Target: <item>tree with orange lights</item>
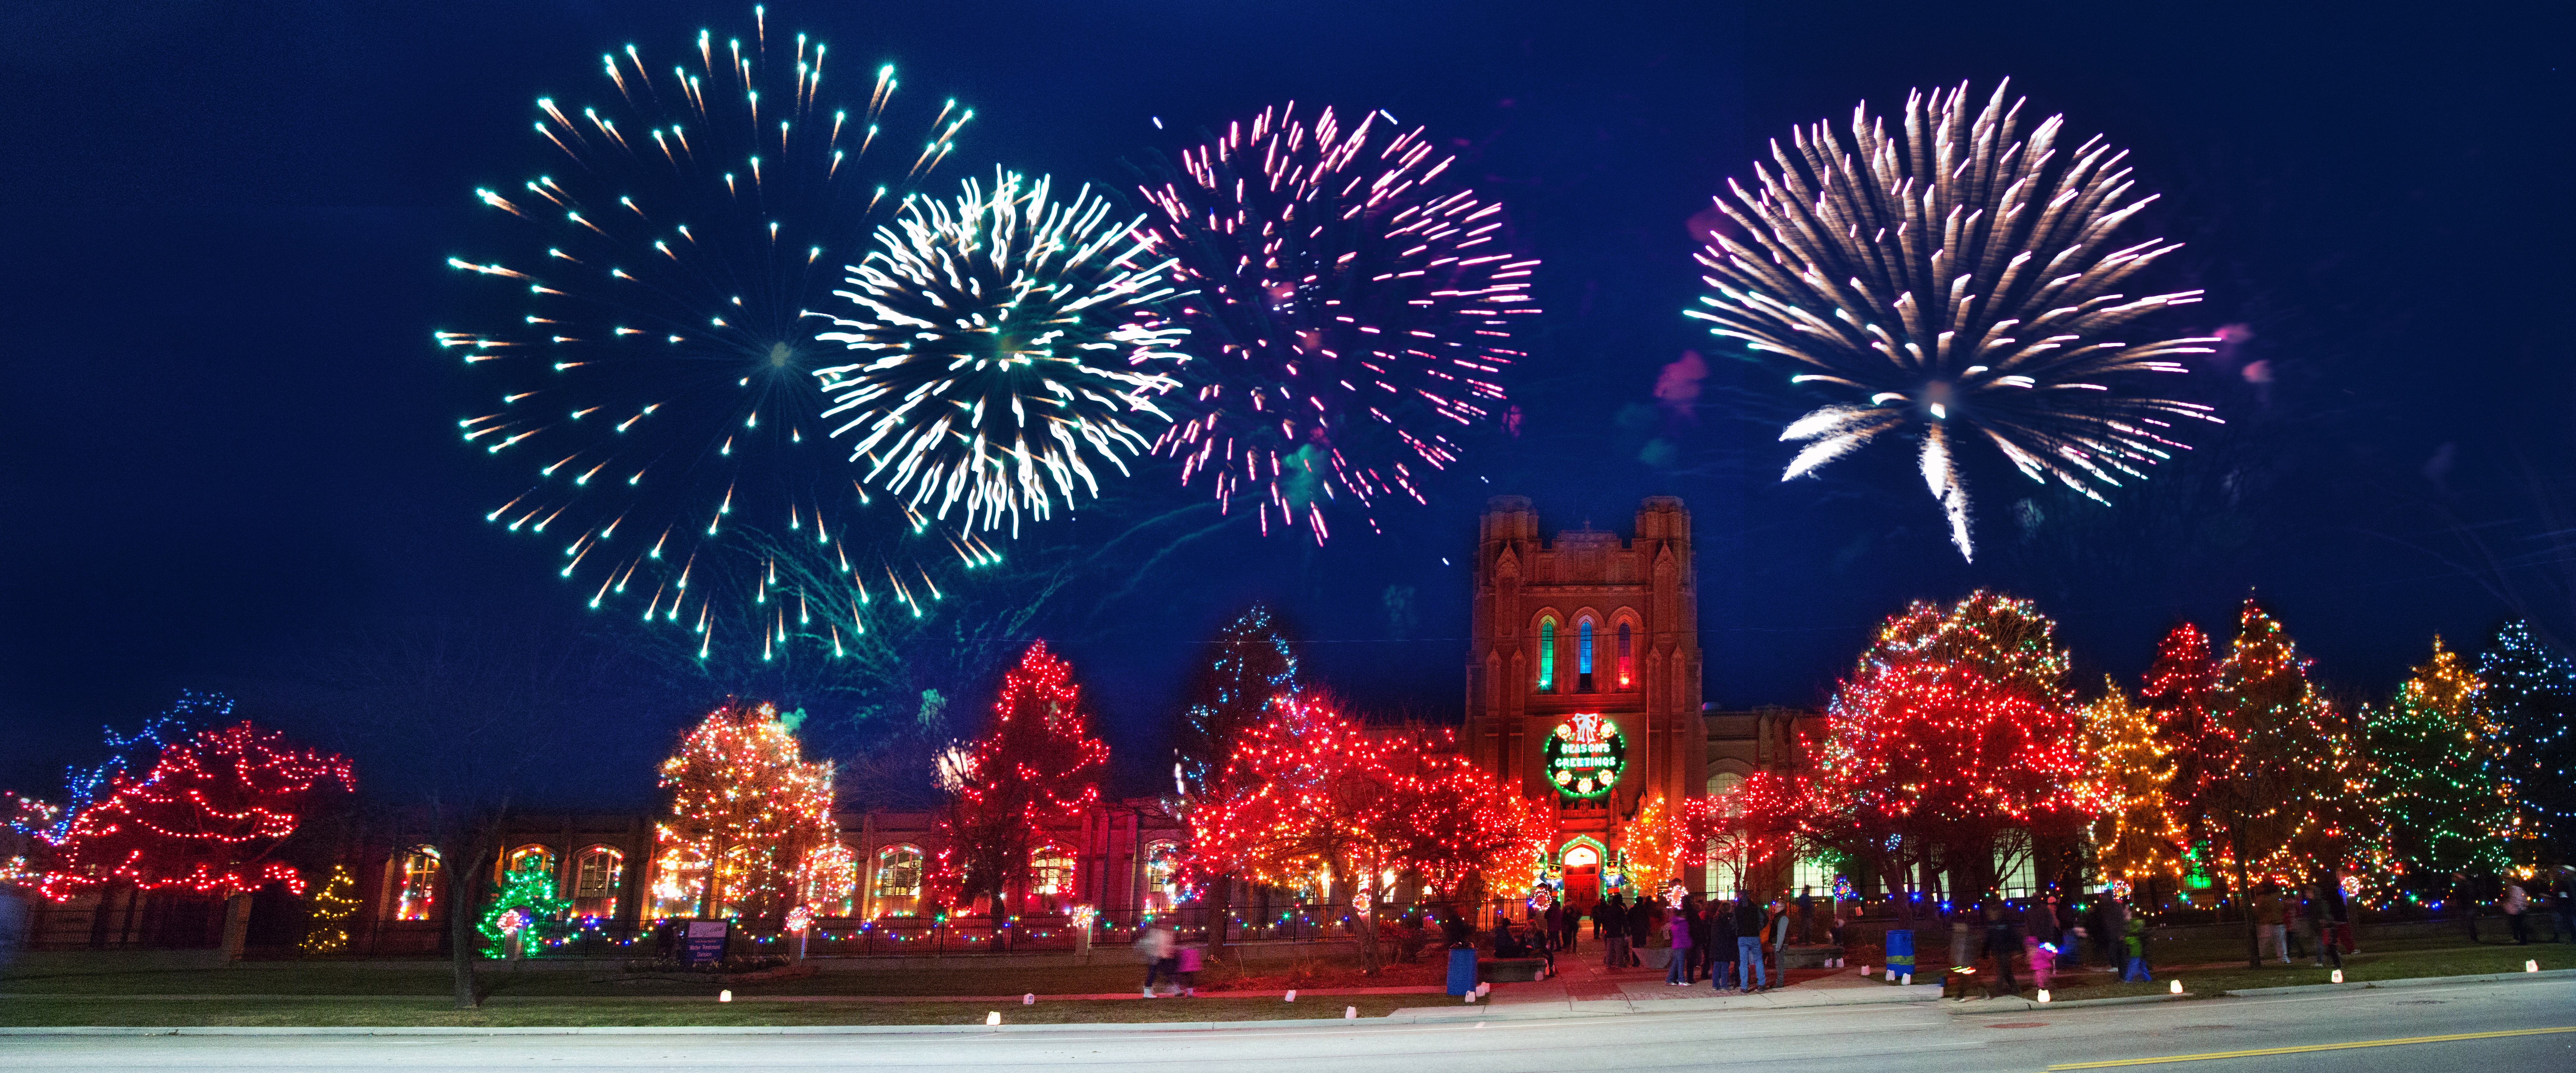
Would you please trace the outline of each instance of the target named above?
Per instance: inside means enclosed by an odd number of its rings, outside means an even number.
[[[834,795],[830,762],[805,762],[791,728],[772,705],[727,704],[709,715],[683,739],[678,752],[662,764],[659,784],[672,791],[672,819],[658,825],[654,899],[662,907],[688,906],[699,916],[736,916],[774,926],[811,894],[835,888],[845,893],[853,882],[833,815]]]
[[[943,781],[953,789],[938,822],[939,845],[927,882],[942,902],[959,906],[989,895],[995,920],[1008,916],[1010,892],[1026,885],[1035,853],[1046,846],[1050,827],[1075,820],[1099,800],[1099,780],[1106,768],[1110,747],[1091,735],[1070,664],[1051,654],[1042,640],[1029,646],[1017,666],[1005,674],[987,733],[944,762]]]

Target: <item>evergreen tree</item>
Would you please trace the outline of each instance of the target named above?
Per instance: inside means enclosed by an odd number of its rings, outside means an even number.
[[[2188,839],[2169,800],[2169,789],[2177,782],[2175,756],[2180,750],[2158,731],[2163,727],[2154,713],[2135,703],[2115,685],[2106,681],[2105,695],[2082,708],[2088,754],[2093,766],[2097,810],[2092,827],[2092,839],[2103,873],[2142,886],[2153,880],[2179,881]]]
[[[996,920],[1009,914],[1009,894],[1026,885],[1036,851],[1045,847],[1049,827],[1078,818],[1099,799],[1099,782],[1109,759],[1109,747],[1091,734],[1069,663],[1052,655],[1042,641],[1031,644],[1016,667],[1005,674],[988,730],[945,767],[955,787],[938,822],[939,847],[928,882],[941,900],[955,906],[989,895]]]
[[[2385,823],[2376,856],[2399,885],[2428,894],[2446,889],[2453,874],[2483,874],[2505,866],[2517,825],[2511,787],[2503,777],[2506,758],[2500,728],[2488,717],[2481,681],[2436,637],[2431,660],[2419,667],[2386,706],[2365,709],[2370,761],[2368,782],[2371,801]]]
[[[514,910],[520,913],[524,927],[532,928],[536,923],[564,919],[569,913],[573,903],[559,895],[558,886],[550,861],[531,860],[504,872],[499,882],[490,884],[485,910],[477,924],[477,931],[484,941],[484,954],[488,957],[501,957],[505,951],[506,932],[502,926],[502,916]],[[527,939],[534,941],[533,933]]]
[[[2360,744],[2348,721],[2317,693],[2292,639],[2275,619],[2249,598],[2242,608],[2239,630],[2217,672],[2202,755],[2205,762],[2200,809],[2235,891],[2245,896],[2262,880],[2299,884],[2333,880],[2333,871],[2348,860],[2363,788]],[[2248,962],[2260,966],[2255,921],[2247,917]]]
[[[2502,773],[2562,861],[2576,848],[2576,733],[2571,733],[2571,723],[2576,723],[2576,663],[2535,636],[2527,623],[2517,620],[2502,625],[2478,661],[2477,675],[2484,685],[2479,704],[2501,731]]]
[[[2149,669],[2139,691],[2140,706],[2152,715],[2156,734],[2170,760],[2170,778],[2162,799],[2183,848],[2210,839],[2200,801],[2202,790],[2215,769],[2224,767],[2223,739],[2209,733],[2210,709],[2217,671],[2208,635],[2189,621],[2174,625],[2159,643],[2156,659]]]
[[[739,917],[773,926],[817,888],[847,891],[854,881],[834,818],[833,768],[829,761],[806,763],[790,727],[772,705],[726,705],[707,716],[662,765],[660,784],[673,792],[672,819],[657,826],[657,876],[653,896],[664,912]]]
[[[1274,700],[1297,697],[1301,689],[1294,650],[1267,607],[1255,605],[1217,631],[1208,646],[1206,658],[1193,678],[1177,736],[1178,782],[1187,797],[1203,797],[1211,792],[1210,782],[1220,774],[1233,748],[1245,732],[1265,719]]]

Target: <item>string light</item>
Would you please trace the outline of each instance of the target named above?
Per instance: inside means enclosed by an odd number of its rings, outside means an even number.
[[[357,895],[354,876],[348,866],[334,864],[325,882],[314,891],[310,898],[310,920],[306,933],[298,945],[300,950],[309,954],[334,954],[347,952],[349,941],[348,923],[363,903]]]
[[[306,883],[290,864],[266,858],[312,814],[354,790],[354,778],[346,758],[293,747],[281,734],[245,723],[204,731],[183,742],[165,747],[153,769],[140,782],[117,778],[108,797],[75,817],[38,890],[57,903],[115,881],[146,890],[175,889],[223,897],[249,893],[275,881],[301,894]]]
[[[773,705],[726,705],[709,714],[662,766],[660,784],[673,792],[672,821],[657,824],[654,893],[657,910],[667,915],[738,916],[755,919],[778,919],[794,904],[832,894],[845,898],[856,882],[856,870],[833,818],[832,763],[803,761],[796,739]]]
[[[996,895],[994,914],[1004,913],[1000,896],[1026,877],[1047,849],[1050,830],[1072,824],[1099,802],[1099,780],[1108,763],[1109,746],[1091,735],[1069,663],[1051,654],[1042,641],[1032,644],[1015,668],[1006,673],[994,706],[992,729],[946,766],[954,788],[936,827],[942,846],[934,858],[927,884],[941,902],[953,905],[981,895]],[[1044,877],[1069,889],[1069,872]]]
[[[2436,637],[2430,661],[2418,667],[2387,705],[2363,708],[2369,751],[2366,791],[2386,837],[2372,841],[2363,854],[2393,889],[2436,895],[2449,887],[2453,873],[2490,873],[2511,864],[2511,846],[2522,833],[2514,785],[2503,778],[2508,760],[2502,729],[2485,708],[2485,685]]]

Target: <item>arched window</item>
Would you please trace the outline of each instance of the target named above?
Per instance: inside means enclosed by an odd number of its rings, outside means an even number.
[[[397,853],[391,863],[395,873],[395,896],[392,902],[393,918],[398,921],[428,921],[433,919],[435,891],[441,865],[438,850],[428,846],[417,846]]]
[[[878,916],[912,916],[918,913],[923,880],[923,855],[916,846],[901,845],[884,848],[879,853],[872,886],[873,913]]]
[[[1593,645],[1594,623],[1589,617],[1580,620],[1577,625],[1578,692],[1589,693],[1594,691],[1593,678]]]
[[[1541,620],[1539,635],[1539,668],[1537,690],[1542,693],[1554,692],[1556,624],[1552,617]]]
[[[530,844],[511,851],[498,862],[494,878],[496,882],[502,882],[506,873],[525,870],[541,871],[551,876],[555,873],[556,857],[552,850],[542,845]]]
[[[623,853],[608,846],[594,846],[581,851],[575,858],[573,899],[575,916],[612,919],[616,916],[619,891],[623,876]]]
[[[1616,664],[1617,688],[1621,691],[1631,690],[1634,686],[1631,625],[1623,621],[1618,626],[1616,637]]]
[[[1179,847],[1175,843],[1163,842],[1150,845],[1147,851],[1144,876],[1146,905],[1142,908],[1149,912],[1160,913],[1170,911],[1181,899],[1181,889],[1179,881]]]
[[[1063,912],[1071,903],[1075,889],[1075,861],[1065,850],[1048,845],[1032,852],[1028,912]]]

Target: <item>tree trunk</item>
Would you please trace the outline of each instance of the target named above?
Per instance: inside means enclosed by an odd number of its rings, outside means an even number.
[[[2235,898],[2245,920],[2249,969],[2259,969],[2261,965],[2259,925],[2250,903],[2251,892],[2248,885],[2242,823],[2238,821],[2230,823],[2229,830],[2230,853],[2234,867]]]
[[[1207,929],[1212,954],[1225,945],[1227,928],[1229,922],[1233,879],[1230,873],[1211,879],[1205,903],[1207,915]]]
[[[481,999],[475,969],[478,935],[475,926],[487,883],[482,879],[484,868],[495,855],[504,813],[495,814],[488,823],[473,825],[448,847],[445,857],[456,864],[447,877],[450,890],[449,921],[454,1006],[458,1009],[478,1008]]]
[[[228,963],[243,960],[253,896],[250,892],[231,895],[225,903],[220,944],[220,960]]]

